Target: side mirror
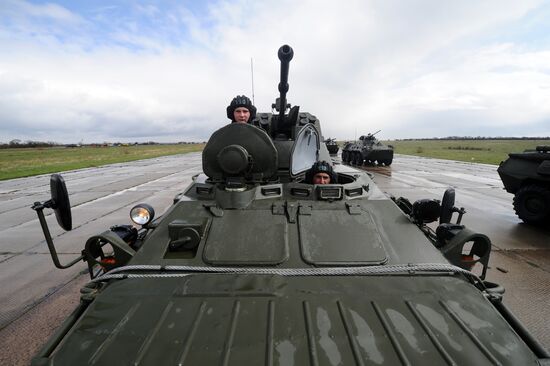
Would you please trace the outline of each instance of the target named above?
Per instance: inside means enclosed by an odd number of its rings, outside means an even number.
[[[453,188],[448,188],[445,192],[442,199],[441,204],[440,220],[439,224],[446,223],[450,223],[452,217],[455,200],[455,192]]]
[[[452,218],[453,213],[456,212],[459,214],[456,224],[460,224],[462,217],[466,212],[463,208],[458,208],[454,206],[455,202],[455,190],[452,188],[448,188],[445,192],[442,199],[441,203],[441,207],[439,224],[443,224],[450,223]]]
[[[69,232],[72,228],[72,223],[71,208],[67,190],[64,180],[61,175],[57,174],[52,174],[50,181],[51,199],[52,202],[51,207],[54,210],[58,224],[65,230]]]
[[[47,223],[43,212],[44,208],[50,208],[54,210],[58,224],[64,229],[68,231],[72,229],[72,220],[70,204],[68,194],[64,180],[60,174],[53,174],[50,179],[51,199],[45,202],[35,202],[31,208],[36,211],[54,264],[58,268],[63,269],[68,268],[80,261],[84,259],[83,254],[65,265],[60,263],[53,241],[51,237]]]

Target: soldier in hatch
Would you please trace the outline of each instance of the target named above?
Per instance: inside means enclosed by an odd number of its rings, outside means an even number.
[[[328,162],[324,161],[318,161],[313,164],[311,168],[307,171],[306,176],[306,182],[312,184],[326,184],[337,183],[337,179],[332,167]]]
[[[230,104],[227,108],[227,116],[232,122],[230,123],[249,123],[255,117],[256,113],[256,109],[249,98],[243,95],[241,96],[237,96],[233,98]]]

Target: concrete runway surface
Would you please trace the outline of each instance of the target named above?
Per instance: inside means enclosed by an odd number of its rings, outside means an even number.
[[[454,187],[456,191],[456,206],[466,208],[463,224],[490,237],[493,243],[488,280],[500,283],[506,287],[505,302],[527,327],[546,347],[550,349],[550,230],[525,225],[516,217],[512,207],[512,196],[503,190],[495,166],[397,155],[391,167],[363,167],[373,173],[380,189],[388,194],[407,197],[412,201],[421,198],[441,198],[446,187]],[[33,202],[49,200],[49,175],[0,182],[0,342],[5,346],[0,348],[0,364],[25,365],[79,301],[78,289],[87,281],[86,266],[82,262],[67,270],[56,269],[52,262],[35,212],[29,209]],[[73,230],[65,233],[57,224],[51,210],[47,220],[62,262],[67,262],[78,255],[88,237],[106,230],[114,224],[130,224],[129,211],[136,203],[147,202],[160,214],[171,204],[173,197],[190,183],[192,176],[202,170],[200,153],[192,153],[73,171],[64,173],[72,206]]]

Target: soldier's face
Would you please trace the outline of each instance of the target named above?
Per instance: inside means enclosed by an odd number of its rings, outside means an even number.
[[[239,123],[247,123],[250,117],[250,113],[248,109],[244,107],[239,107],[235,109],[234,114],[234,120]]]
[[[320,172],[321,173],[316,173],[313,178],[313,184],[330,184],[330,178],[329,174]]]

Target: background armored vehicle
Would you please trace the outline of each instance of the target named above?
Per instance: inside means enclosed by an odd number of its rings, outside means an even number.
[[[335,139],[327,138],[324,142],[328,150],[330,155],[335,155],[338,153],[339,149],[339,147]]]
[[[304,181],[304,173],[318,159],[325,159],[318,119],[293,107],[285,113],[288,69],[293,49],[284,45],[279,51],[281,70],[279,114],[261,113],[253,124],[230,124],[213,133],[203,152],[203,170],[186,190],[174,198],[173,206],[155,220],[153,208],[145,204],[136,205],[129,214],[137,227],[120,225],[88,239],[80,256],[66,265],[60,263],[42,212],[47,207],[53,208],[62,227],[71,230],[70,206],[64,182],[58,174],[51,177],[52,200],[34,203],[55,265],[61,269],[84,259],[88,264],[91,282],[82,289],[81,304],[33,360],[33,365],[160,365],[360,365],[364,364],[465,365],[538,365],[550,356],[507,311],[497,287],[484,281],[491,247],[490,239],[459,224],[465,210],[454,208],[454,191],[448,189],[441,202],[429,198],[411,203],[403,198],[389,199],[374,184],[367,173],[337,164],[337,180],[332,184],[314,185]],[[426,225],[440,220],[435,231]],[[457,222],[451,223],[452,214],[458,213]]]
[[[358,142],[352,143],[347,143],[342,150],[342,160],[343,162],[360,166],[365,163],[372,164],[376,162],[380,165],[384,164],[387,166],[391,165],[393,158],[393,146],[389,145],[385,145],[379,141],[373,136],[381,131],[379,130],[374,133],[365,135],[360,137]]]
[[[522,153],[510,153],[508,159],[501,162],[497,170],[507,192],[514,194],[513,205],[516,213],[525,223],[536,224],[550,223],[550,146],[537,146],[535,150],[526,150]]]

